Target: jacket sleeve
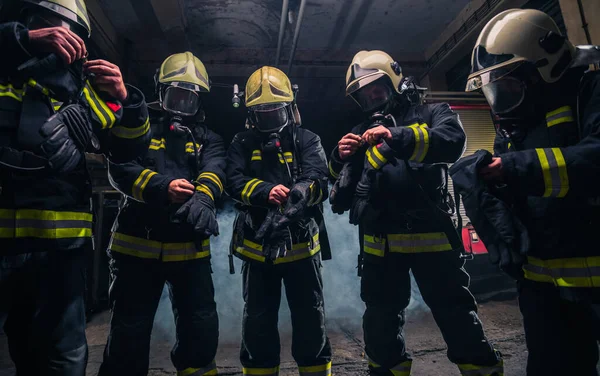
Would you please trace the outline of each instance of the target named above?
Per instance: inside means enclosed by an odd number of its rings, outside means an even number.
[[[408,160],[421,163],[452,163],[459,159],[464,151],[466,140],[466,135],[457,114],[451,110],[447,103],[441,103],[439,104],[429,105],[431,114],[431,125],[421,124],[416,124],[408,126],[390,128],[392,135],[392,140],[388,143],[396,152],[396,156],[400,159]]]
[[[140,163],[139,159],[135,161],[122,164],[116,164],[109,161],[108,166],[109,175],[109,180],[112,186],[123,194],[141,202],[145,202],[154,205],[164,205],[168,204],[168,184],[176,178],[166,176],[145,168]]]
[[[95,133],[99,137],[101,150],[110,159],[116,163],[130,162],[147,151],[151,137],[150,125],[147,106],[143,94],[135,87],[126,84],[129,97],[122,103],[101,93],[88,81],[83,90],[84,100],[87,104]]]
[[[4,74],[16,70],[18,66],[32,57],[28,51],[29,39],[29,30],[22,24],[16,22],[0,23],[0,48],[2,52],[2,59],[0,59],[0,68]]]
[[[228,150],[227,157],[227,166],[226,170],[227,180],[227,193],[234,199],[247,205],[268,207],[268,199],[270,190],[277,185],[248,175],[250,157],[244,154],[244,148],[240,136],[236,134]]]
[[[222,138],[213,132],[209,132],[207,146],[203,151],[200,169],[200,173],[195,182],[197,183],[196,190],[205,193],[214,200],[218,200],[224,192],[225,178],[226,154]]]
[[[328,175],[331,182],[335,182],[338,178],[340,173],[346,162],[351,161],[354,163],[356,161],[360,161],[357,157],[358,152],[350,157],[345,161],[340,159],[338,150],[338,146],[336,145],[330,154],[330,158],[328,164]],[[361,130],[361,125],[360,125],[353,128],[351,132],[358,135],[361,135],[360,128]]]
[[[313,182],[310,187],[310,193],[309,206],[318,204],[326,200],[328,196],[328,187],[327,183],[328,171],[328,166],[325,152],[322,146],[319,136],[311,132],[305,132],[302,150],[300,154],[301,158],[299,162],[302,170],[302,175],[298,177],[298,181],[309,180]]]
[[[598,188],[596,182],[600,180],[600,72],[594,72],[584,79],[580,93],[580,107],[582,111],[580,117],[582,138],[576,145],[560,148],[541,148],[512,152],[501,155],[503,168],[508,185],[531,196],[554,197],[561,198],[572,195],[581,195],[593,197],[598,196]]]

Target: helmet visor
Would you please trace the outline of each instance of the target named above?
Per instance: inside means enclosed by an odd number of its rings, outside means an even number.
[[[525,86],[521,81],[513,77],[505,77],[482,87],[482,91],[494,114],[505,114],[514,110],[520,106],[525,98]]]
[[[26,21],[26,25],[28,29],[33,30],[55,27],[63,27],[71,30],[71,24],[62,18],[49,12],[38,12],[40,13],[35,13],[28,17]]]
[[[525,61],[519,61],[514,63],[496,68],[491,70],[480,73],[471,74],[468,79],[465,91],[468,92],[476,91],[481,89],[485,86],[496,81],[501,79],[509,75],[519,68],[519,67],[525,63]]]
[[[363,112],[370,112],[389,102],[393,95],[392,90],[389,84],[387,84],[385,80],[379,79],[361,88],[350,94],[351,96],[361,108]]]
[[[162,104],[163,109],[172,113],[184,116],[191,116],[195,115],[200,107],[200,100],[199,95],[194,91],[174,86],[170,86],[166,88]]]
[[[257,129],[262,132],[271,132],[278,131],[287,125],[288,125],[289,119],[287,108],[287,103],[276,103],[274,104],[268,104],[255,106],[250,108],[253,118],[254,123]]]

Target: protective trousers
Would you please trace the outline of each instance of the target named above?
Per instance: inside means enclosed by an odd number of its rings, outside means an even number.
[[[133,376],[147,375],[149,366],[149,357],[151,334],[155,315],[165,283],[168,285],[176,326],[176,341],[171,352],[171,359],[179,375],[216,375],[216,366],[214,362],[218,341],[218,319],[214,297],[214,290],[209,259],[202,259],[172,262],[150,259],[143,259],[112,252],[110,264],[112,282],[110,286],[109,295],[112,310],[111,327],[99,375],[114,376],[122,375]]]
[[[70,250],[57,250],[4,256],[0,256],[0,315],[7,315],[4,330],[7,335],[10,355],[16,367],[18,376],[38,375],[49,376],[84,376],[87,362],[87,345],[85,331],[85,305],[84,301],[86,253],[82,248]]]
[[[597,341],[600,340],[600,305],[588,303],[575,303],[561,298],[559,290],[553,284],[524,280],[518,284],[519,298],[519,306],[523,317],[528,353],[527,376],[552,376],[567,375],[594,376],[598,375],[596,368],[599,358]]]
[[[298,261],[276,265],[271,265],[255,262],[245,262],[243,266],[243,294],[245,302],[241,351],[241,360],[244,375],[253,375],[274,376],[279,375],[280,353],[280,341],[278,329],[278,315],[281,297],[281,282],[283,281],[291,314],[292,330],[292,354],[299,368],[300,376],[331,376],[331,346],[326,333],[320,256]]]
[[[462,375],[485,376],[502,375],[502,360],[485,337],[481,323],[477,315],[477,307],[474,298],[468,290],[469,276],[462,267],[464,262],[456,251],[412,254],[387,253],[385,257],[375,260],[371,257],[364,259],[361,286],[361,297],[366,305],[363,321],[364,337],[371,375],[410,376],[411,356],[406,350],[403,329],[406,308],[410,302],[411,283],[409,271],[412,270],[424,301],[429,307],[448,347],[447,357],[458,366]]]

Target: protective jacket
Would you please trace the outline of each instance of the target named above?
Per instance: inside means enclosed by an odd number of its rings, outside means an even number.
[[[17,153],[26,152],[36,153],[31,143],[38,138],[41,125],[67,101],[83,105],[92,123],[95,135],[100,140],[101,148],[89,151],[105,153],[109,157],[115,157],[121,160],[130,160],[145,150],[150,140],[150,128],[145,100],[142,93],[136,88],[128,86],[129,97],[122,103],[106,96],[81,77],[79,91],[70,98],[60,91],[66,82],[52,82],[56,75],[45,74],[44,69],[32,70],[32,76],[25,75],[17,68],[32,58],[28,50],[28,31],[22,24],[11,22],[0,24],[0,44],[3,54],[0,64],[0,149],[9,148]],[[0,167],[0,247],[3,253],[14,252],[25,252],[40,249],[73,249],[91,243],[92,225],[91,202],[91,182],[84,162],[72,172],[60,174],[48,168],[32,172]]]
[[[563,84],[556,95],[546,96],[544,103],[537,103],[536,122],[529,127],[520,139],[505,139],[498,135],[495,144],[495,153],[502,158],[502,164],[507,186],[515,197],[517,213],[529,232],[530,240],[528,263],[524,266],[525,278],[540,282],[552,283],[561,287],[600,287],[600,274],[597,267],[600,263],[600,253],[595,236],[600,218],[597,202],[600,171],[600,72],[581,73],[572,69],[562,80]]]
[[[181,261],[210,257],[210,242],[208,237],[195,233],[193,225],[186,223],[176,223],[171,219],[181,205],[168,202],[168,187],[172,180],[186,179],[194,184],[198,193],[205,193],[214,200],[218,200],[223,193],[225,181],[225,151],[222,138],[202,124],[198,124],[192,129],[196,145],[186,134],[179,134],[170,130],[165,120],[157,119],[153,124],[153,137],[146,156],[129,163],[109,165],[109,177],[111,184],[127,197],[113,226],[113,235],[109,247],[112,252],[118,252],[141,258],[158,259],[165,261]],[[198,153],[198,160],[194,148]]]
[[[255,234],[265,219],[269,210],[276,207],[268,203],[269,193],[276,185],[282,184],[289,188],[296,182],[307,180],[319,183],[311,185],[309,207],[301,220],[289,226],[292,236],[292,250],[287,252],[286,256],[274,260],[275,264],[286,263],[311,257],[318,253],[321,248],[319,240],[319,227],[315,219],[319,206],[328,196],[326,180],[327,176],[327,163],[325,154],[318,136],[303,128],[296,128],[296,148],[289,127],[280,133],[281,150],[268,150],[262,146],[266,141],[260,133],[251,130],[239,133],[235,136],[228,151],[227,180],[228,194],[236,201],[239,212],[235,224],[231,251],[238,257],[247,261],[266,262],[262,250],[262,243],[256,240]]]
[[[369,202],[360,227],[364,235],[364,250],[365,256],[380,258],[385,255],[386,245],[389,241],[389,251],[402,253],[446,251],[459,248],[451,218],[442,212],[448,210],[447,189],[447,164],[456,161],[463,153],[466,137],[458,117],[446,103],[413,106],[400,113],[392,113],[397,126],[389,126],[393,138],[386,143],[393,149],[395,157],[387,158],[380,153],[377,146],[364,146],[345,162],[340,160],[337,148],[333,150],[329,164],[329,171],[332,178],[336,179],[344,166],[344,162],[350,163],[354,175],[363,170],[363,161],[367,158],[369,163],[378,171],[372,183]],[[373,125],[366,121],[352,129],[352,133],[361,135]]]

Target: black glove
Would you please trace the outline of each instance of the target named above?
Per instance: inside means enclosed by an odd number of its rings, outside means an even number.
[[[218,224],[216,216],[216,209],[213,200],[206,194],[202,192],[196,192],[190,199],[183,204],[175,214],[173,220],[176,223],[180,223],[185,222],[193,226],[196,233],[200,233],[207,237],[211,235],[218,236],[219,232]]]
[[[367,151],[365,157],[363,170],[361,178],[357,185],[354,197],[350,211],[349,219],[351,224],[358,225],[362,219],[371,197],[371,189],[376,174],[386,163],[396,163],[394,150],[383,140],[381,143],[375,146],[371,146]]]
[[[265,219],[256,233],[256,240],[262,241],[263,253],[267,260],[273,261],[280,257],[284,257],[286,255],[287,251],[292,249],[291,234],[288,226],[286,226],[275,228],[275,224],[282,222],[284,215],[277,209],[270,210]]]
[[[69,105],[62,109],[47,120],[45,124],[40,128],[40,133],[45,139],[40,146],[43,156],[47,158],[50,167],[62,173],[74,170],[84,158],[84,153],[92,137],[92,126],[91,122],[87,116],[83,107],[79,105]]]
[[[335,214],[342,214],[346,211],[351,209],[353,197],[356,189],[356,183],[354,177],[352,163],[346,163],[340,172],[340,173],[330,192],[329,198],[332,210]]]
[[[278,231],[280,228],[288,226],[292,223],[296,222],[304,217],[304,213],[311,203],[313,194],[320,191],[319,181],[306,180],[296,183],[291,189],[282,216],[276,221],[273,222],[272,227],[273,231]],[[315,185],[311,192],[311,185]]]

